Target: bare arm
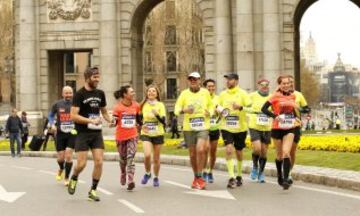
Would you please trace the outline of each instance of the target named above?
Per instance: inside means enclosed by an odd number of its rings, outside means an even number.
[[[110,117],[106,108],[107,107],[102,107],[100,108],[103,118],[109,123],[113,122],[112,121],[111,117]]]
[[[78,124],[82,124],[95,123],[93,119],[86,118],[80,115],[79,116],[79,112],[80,108],[79,107],[75,107],[73,106],[72,105],[71,110],[70,116],[73,121]]]

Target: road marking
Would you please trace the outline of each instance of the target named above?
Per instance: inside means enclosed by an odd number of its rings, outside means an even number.
[[[111,196],[109,195],[113,195],[113,193],[107,190],[100,187],[97,187],[97,190],[105,194]]]
[[[45,174],[52,175],[56,175],[56,173],[51,171],[42,170],[38,170],[38,172]]]
[[[12,203],[25,194],[27,192],[7,192],[3,186],[1,184],[0,186],[0,200],[2,200],[9,203]]]
[[[236,200],[235,197],[233,197],[231,193],[230,193],[226,190],[195,190],[191,188],[191,187],[177,182],[166,180],[165,181],[166,183],[183,188],[188,189],[192,190],[191,191],[187,191],[183,193],[191,194],[195,195],[204,196],[215,198],[224,199]]]
[[[122,199],[119,199],[118,201],[126,206],[132,210],[136,213],[141,214],[145,213],[144,210],[143,210],[135,205],[126,200]]]
[[[12,165],[11,167],[18,169],[28,170],[32,170],[33,168],[28,167],[18,166]]]

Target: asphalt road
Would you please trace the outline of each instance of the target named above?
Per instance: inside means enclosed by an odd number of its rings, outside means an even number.
[[[87,167],[80,177],[81,183],[79,183],[75,195],[69,195],[63,184],[55,181],[55,174],[57,167],[55,159],[41,158],[18,158],[0,157],[0,215],[8,216],[17,215],[21,216],[66,215],[137,215],[141,214],[150,215],[223,215],[262,216],[274,215],[311,216],[320,215],[329,216],[333,215],[360,216],[360,193],[334,188],[296,182],[290,190],[285,191],[275,183],[275,179],[267,178],[267,183],[261,184],[251,181],[246,175],[243,187],[230,190],[225,189],[228,177],[225,172],[215,172],[215,183],[208,186],[206,191],[191,190],[189,186],[192,179],[192,173],[189,167],[162,166],[160,179],[161,183],[159,188],[152,187],[152,180],[145,186],[139,185],[143,172],[143,164],[138,164],[136,168],[136,189],[132,192],[127,192],[125,188],[119,185],[119,168],[117,162],[105,162],[103,176],[99,185],[98,193],[102,200],[98,203],[87,201],[87,193],[90,187],[91,181],[92,161],[88,162]],[[26,192],[23,194],[16,194],[8,192]]]

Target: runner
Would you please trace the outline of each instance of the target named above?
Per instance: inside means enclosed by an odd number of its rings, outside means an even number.
[[[153,186],[157,188],[160,184],[158,176],[159,176],[160,164],[160,152],[162,144],[164,144],[164,129],[166,125],[165,117],[166,115],[165,105],[160,101],[160,90],[155,86],[151,85],[147,88],[144,101],[141,103],[140,108],[142,114],[143,120],[143,124],[140,137],[143,143],[144,157],[145,173],[141,182],[142,184],[146,184],[151,177],[151,154],[153,150],[154,173]]]
[[[215,114],[211,116],[210,122],[209,137],[209,141],[207,144],[205,151],[205,157],[203,175],[204,180],[209,183],[213,183],[214,179],[213,176],[212,171],[214,168],[216,160],[216,155],[218,142],[220,135],[220,133],[218,124],[218,120],[219,118],[215,111],[214,113]],[[209,79],[208,79],[203,82],[203,86],[210,92],[210,94],[212,101],[213,107],[216,107],[218,103],[218,98],[219,98],[216,94],[216,84],[215,80]]]
[[[250,174],[251,179],[254,180],[258,179],[259,183],[264,183],[265,181],[264,169],[267,161],[267,154],[268,146],[271,142],[271,133],[270,135],[271,128],[271,124],[270,119],[266,115],[261,112],[261,109],[264,104],[269,98],[269,81],[265,79],[262,79],[257,82],[258,86],[258,90],[250,94],[250,98],[252,102],[252,105],[248,112],[249,120],[249,129],[251,140],[253,147],[252,157],[253,163],[253,167]]]
[[[75,167],[68,187],[68,191],[71,195],[75,193],[76,187],[80,173],[82,172],[86,165],[88,151],[91,150],[94,162],[94,166],[92,176],[92,185],[88,195],[88,199],[94,201],[100,201],[100,199],[97,195],[96,190],[102,174],[103,157],[104,145],[102,133],[102,122],[100,112],[105,120],[109,123],[111,123],[111,119],[106,108],[106,100],[104,92],[102,90],[96,89],[100,80],[100,71],[96,66],[91,68],[87,68],[84,73],[85,82],[85,86],[76,92],[71,109],[71,118],[75,123],[75,127],[78,133],[75,144],[75,150],[77,158],[77,163]]]
[[[200,74],[197,72],[193,72],[188,75],[189,88],[181,92],[179,97],[176,102],[174,111],[175,115],[184,114],[183,127],[185,141],[189,149],[189,154],[190,160],[195,177],[192,183],[191,187],[195,189],[205,189],[206,183],[202,177],[202,172],[205,159],[205,148],[209,133],[210,121],[210,117],[213,112],[210,93],[207,90],[200,87]]]
[[[50,126],[52,131],[56,131],[56,141],[57,161],[59,168],[56,176],[56,180],[61,181],[63,177],[63,172],[65,168],[65,174],[64,183],[67,187],[69,183],[69,177],[73,164],[72,160],[73,150],[75,145],[76,133],[74,122],[70,118],[70,111],[72,103],[73,95],[73,89],[69,86],[65,86],[62,90],[62,95],[63,99],[58,101],[54,103],[48,116]],[[56,116],[57,124],[55,127],[55,117]]]
[[[297,106],[300,107],[300,112],[305,114],[306,113],[310,113],[311,111],[311,109],[309,107],[305,98],[301,92],[295,90],[294,83],[294,78],[292,75],[288,75],[290,83],[291,88],[294,93]],[[297,144],[300,142],[301,132],[301,126],[297,126],[295,131],[294,142],[291,151],[290,156],[291,154],[291,168],[289,176],[289,183],[292,184],[293,182],[291,174],[291,170],[293,169],[295,163],[296,155]],[[302,117],[300,116],[302,115],[298,114],[299,117]]]
[[[134,177],[135,171],[135,163],[134,159],[136,152],[137,148],[138,138],[137,126],[141,125],[140,112],[140,108],[138,103],[134,99],[135,92],[131,86],[127,85],[122,87],[114,93],[114,97],[118,100],[118,102],[113,109],[113,115],[116,120],[116,139],[117,147],[120,158],[120,182],[123,187],[126,183],[126,175],[128,179],[128,183],[127,190],[132,191],[135,187]]]
[[[279,85],[278,89],[270,99],[264,104],[261,111],[270,117],[274,118],[272,125],[271,136],[275,145],[276,149],[277,156],[276,161],[275,159],[278,175],[278,183],[286,190],[290,187],[289,174],[291,166],[291,162],[290,153],[294,139],[295,132],[296,128],[299,124],[300,120],[296,113],[297,106],[295,102],[295,96],[292,91],[289,79],[287,76],[280,76],[277,81]],[[268,109],[271,105],[273,112],[270,112]]]
[[[243,148],[245,148],[245,141],[247,134],[248,128],[246,118],[246,114],[243,108],[251,105],[250,99],[247,93],[243,90],[238,87],[238,83],[239,77],[236,73],[232,73],[224,76],[227,80],[226,84],[228,88],[222,92],[219,97],[219,104],[222,108],[229,109],[229,114],[221,119],[220,123],[220,127],[223,140],[226,147],[226,161],[229,175],[230,179],[229,179],[227,187],[230,188],[234,188],[242,185],[242,172]],[[237,175],[235,179],[233,155],[234,151],[236,153],[237,163]]]

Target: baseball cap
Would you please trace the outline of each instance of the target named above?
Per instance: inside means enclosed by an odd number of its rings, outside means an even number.
[[[228,79],[232,79],[239,80],[239,78],[238,74],[234,73],[230,73],[223,76]]]
[[[195,71],[195,72],[190,73],[188,76],[188,78],[193,77],[198,79],[201,78],[200,74],[199,73]]]

